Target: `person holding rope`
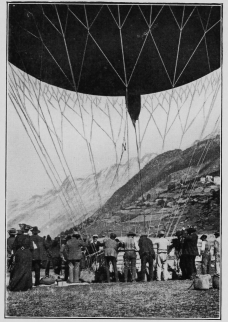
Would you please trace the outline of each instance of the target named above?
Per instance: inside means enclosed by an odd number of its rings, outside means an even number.
[[[96,264],[100,262],[100,247],[102,247],[104,246],[104,242],[102,242],[98,241],[98,236],[99,235],[95,234],[91,237],[93,238],[91,242],[89,244],[87,250],[87,252],[89,256],[87,257],[89,260],[89,266],[92,266],[94,262]]]
[[[183,231],[183,251],[184,261],[186,268],[187,274],[186,278],[189,279],[193,279],[197,272],[195,264],[195,259],[199,254],[197,245],[198,241],[198,236],[196,233],[196,229],[192,227],[190,227]]]
[[[152,282],[153,280],[153,262],[155,259],[155,253],[153,247],[153,242],[148,237],[146,233],[145,233],[141,235],[138,242],[139,248],[139,253],[141,261],[141,278],[143,282],[145,281],[146,269],[146,263],[150,264],[149,265],[149,281]]]
[[[178,238],[172,239],[171,244],[168,248],[168,253],[169,255],[173,248],[175,249],[174,252],[174,263],[176,267],[177,272],[179,273],[181,269],[182,276],[181,279],[186,279],[187,274],[186,267],[183,256],[183,248],[182,250],[183,242],[182,238],[183,232],[184,231],[177,230],[175,236]]]
[[[169,243],[169,241],[164,237],[165,233],[163,230],[161,230],[158,235],[159,238],[156,242],[155,240],[155,244],[157,244],[157,281],[161,281],[161,274],[163,270],[163,277],[164,281],[167,281],[168,279],[168,274],[167,255]]]
[[[118,282],[119,282],[117,267],[117,253],[119,245],[119,242],[115,240],[116,236],[116,234],[114,233],[110,233],[110,238],[104,241],[104,246],[105,264],[106,270],[107,282],[110,283],[110,276],[109,265],[111,261],[114,271],[115,277],[115,281]]]
[[[37,226],[35,226],[31,229],[32,235],[30,238],[33,244],[33,247],[34,249],[32,253],[33,259],[33,263],[32,261],[34,272],[35,270],[35,286],[38,286],[40,283],[40,276],[41,260],[43,259],[44,247],[44,239],[37,234],[41,232],[40,231]]]
[[[82,240],[79,232],[74,232],[72,238],[66,242],[65,250],[67,255],[67,259],[69,267],[69,283],[79,283],[80,273],[80,262],[82,258],[82,251],[81,247],[87,247],[88,245],[88,240],[84,241]]]
[[[202,240],[201,251],[202,259],[201,266],[201,270],[203,275],[206,274],[210,274],[211,270],[211,252],[210,254],[211,247],[207,239],[207,235],[204,235],[204,234],[199,238]]]
[[[137,256],[136,255],[136,251],[138,251],[138,246],[133,238],[137,235],[133,232],[131,231],[127,234],[127,238],[123,245],[124,247],[125,252],[124,257],[124,282],[127,282],[128,280],[128,272],[130,269],[131,273],[132,282],[136,282],[136,260]]]
[[[60,249],[60,256],[62,260],[64,263],[64,281],[68,281],[69,273],[69,267],[67,261],[66,247],[67,241],[71,239],[71,235],[67,235],[69,236],[65,236],[62,240],[62,243]]]

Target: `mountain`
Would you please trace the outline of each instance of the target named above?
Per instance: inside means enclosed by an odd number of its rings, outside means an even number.
[[[100,171],[96,175],[92,174],[84,178],[75,178],[72,181],[68,176],[64,181],[58,190],[49,190],[46,194],[40,195],[35,195],[27,200],[15,200],[7,203],[7,228],[14,227],[18,228],[18,223],[26,223],[32,226],[38,226],[41,231],[41,235],[48,235],[55,236],[66,229],[76,225],[82,219],[89,218],[102,205],[112,196],[112,194],[132,178],[138,171],[138,158],[132,158],[129,162],[119,165],[114,165]],[[141,168],[142,168],[157,155],[153,154],[147,154],[140,160]],[[86,216],[82,216],[84,210],[82,204],[79,200],[79,196],[75,188],[76,186],[87,212]],[[67,202],[72,210],[71,215],[67,204]],[[65,205],[62,204],[60,197],[61,197]]]
[[[100,236],[105,235],[110,231],[114,231],[119,236],[133,229],[140,234],[146,226],[152,234],[155,234],[159,228],[163,228],[170,233],[184,225],[197,225],[202,232],[212,232],[220,228],[220,136],[218,135],[213,138],[195,142],[192,146],[183,151],[178,149],[162,153],[151,160],[145,165],[140,174],[138,173],[112,195],[102,208],[90,219],[89,224],[85,229],[88,234],[98,233]],[[215,176],[215,182],[204,182],[201,178],[208,175]]]

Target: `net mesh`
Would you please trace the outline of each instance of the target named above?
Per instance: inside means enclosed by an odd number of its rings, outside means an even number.
[[[102,142],[107,145],[114,163],[115,170],[110,181],[110,188],[113,193],[123,184],[129,180],[135,172],[131,172],[130,153],[136,149],[129,140],[129,136],[133,130],[126,108],[124,97],[102,97],[68,91],[42,82],[25,73],[10,64],[9,71],[9,98],[20,117],[39,155],[55,189],[60,190],[60,187],[66,187],[61,191],[60,196],[65,212],[74,225],[79,224],[104,205],[110,194],[103,191],[99,185],[103,183],[96,166],[99,162],[99,156],[96,152],[98,141]],[[185,139],[196,130],[195,139],[200,139],[207,134],[207,126],[218,121],[220,111],[215,107],[218,105],[221,82],[220,70],[217,70],[194,82],[178,88],[154,94],[142,95],[141,113],[135,133],[138,140],[138,157],[149,151],[147,142],[150,142],[152,152],[154,151],[153,142],[159,142],[161,152],[173,146],[181,148],[185,143]],[[72,162],[72,158],[66,152],[66,147],[69,143],[69,136],[74,138],[72,143],[72,155],[78,156],[80,149],[87,147],[87,157],[91,166],[87,173],[92,172],[92,178],[94,187],[92,196],[87,196],[75,177],[75,166]],[[122,163],[128,164],[124,170],[126,177],[118,186],[119,170]],[[181,133],[179,137],[175,138],[175,132]],[[68,179],[68,184],[64,185],[65,179]],[[94,201],[88,203],[88,199]],[[143,190],[142,185],[138,188]],[[70,130],[72,135],[68,135]]]

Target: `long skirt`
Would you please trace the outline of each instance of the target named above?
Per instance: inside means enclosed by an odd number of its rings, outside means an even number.
[[[27,291],[27,290],[32,288],[32,255],[30,249],[26,249],[22,250],[20,249],[16,252],[15,257],[15,261],[14,266],[11,272],[9,286],[9,290],[17,292],[18,291]]]

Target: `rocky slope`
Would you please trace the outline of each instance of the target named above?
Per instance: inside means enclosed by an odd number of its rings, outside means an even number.
[[[209,233],[219,229],[220,221],[220,138],[218,135],[212,139],[207,139],[196,143],[192,146],[184,151],[178,150],[169,151],[159,155],[146,164],[139,175],[138,173],[122,187],[116,191],[103,207],[91,218],[87,222],[85,227],[88,234],[99,233],[100,236],[105,235],[111,230],[116,232],[119,236],[132,229],[139,233],[143,231],[145,226],[147,231],[152,235],[156,235],[158,229],[165,229],[168,235],[173,234],[175,230],[184,226],[192,225],[197,226],[199,231]],[[201,178],[207,175],[215,176],[216,183],[212,182],[203,182]]]

